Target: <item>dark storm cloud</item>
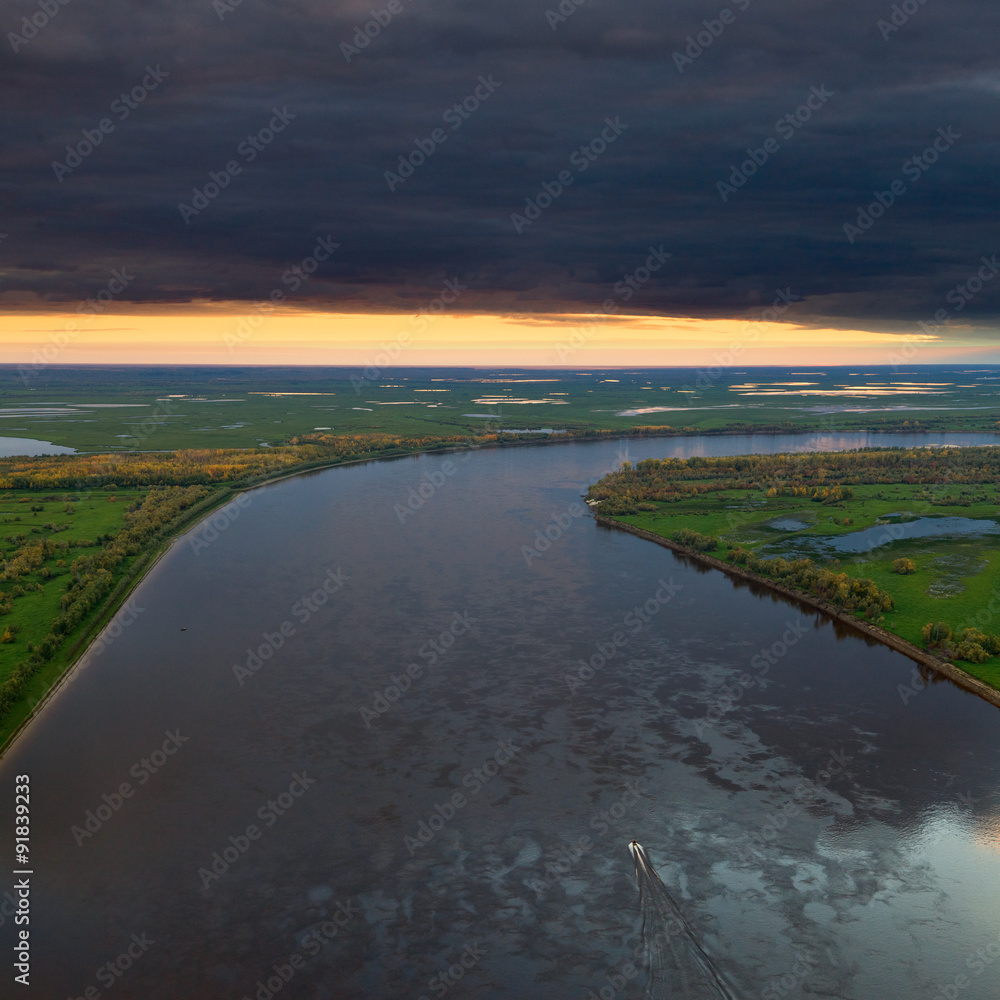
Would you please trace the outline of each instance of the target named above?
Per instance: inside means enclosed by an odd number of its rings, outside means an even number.
[[[111,268],[127,266],[137,274],[125,296],[152,301],[261,297],[327,233],[342,246],[297,295],[297,304],[401,310],[434,296],[451,276],[470,286],[462,308],[593,310],[660,245],[672,257],[629,303],[644,313],[733,315],[771,302],[777,289],[790,289],[800,314],[875,325],[926,318],[1000,246],[996,227],[1000,10],[980,0],[907,0],[903,3],[748,0],[658,3],[541,0],[489,4],[412,0],[349,3],[231,1],[145,3],[24,0],[3,14],[7,39],[1,63],[9,117],[0,156],[8,202],[1,219],[5,304],[80,299],[105,284]],[[1000,309],[1000,281],[988,283],[963,306],[963,319],[988,326]],[[467,117],[444,113],[478,88],[482,104]],[[422,146],[426,160],[404,178],[398,162]],[[30,39],[21,18],[57,11]],[[364,27],[376,10],[385,23],[364,47]],[[114,127],[88,155],[85,151],[101,120]],[[133,108],[120,97],[159,80]],[[220,185],[217,197],[196,199],[207,183]],[[247,137],[280,124],[253,148]]]

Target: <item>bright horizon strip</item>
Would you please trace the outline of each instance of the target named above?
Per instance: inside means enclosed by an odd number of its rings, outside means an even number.
[[[120,307],[97,316],[67,312],[0,314],[0,363],[137,364],[398,366],[625,367],[878,364],[923,364],[986,361],[996,348],[957,339],[946,341],[934,334],[873,332],[861,329],[836,329],[796,323],[594,314],[449,314],[416,316],[404,313],[342,313],[277,310],[263,316],[252,303],[208,303],[161,311]],[[898,354],[906,346],[905,362]]]

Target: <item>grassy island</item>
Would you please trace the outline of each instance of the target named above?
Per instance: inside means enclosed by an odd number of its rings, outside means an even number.
[[[673,547],[739,568],[768,585],[812,597],[865,624],[895,635],[942,662],[958,663],[962,670],[1000,691],[1000,447],[968,448],[871,449],[844,453],[650,460],[625,465],[590,488],[588,499],[602,518],[669,540]]]

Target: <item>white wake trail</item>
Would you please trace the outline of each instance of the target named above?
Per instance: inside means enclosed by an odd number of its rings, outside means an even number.
[[[641,933],[644,958],[649,978],[648,996],[652,999],[662,997],[681,997],[685,1000],[738,1000],[737,995],[728,984],[703,947],[672,896],[653,867],[644,848],[634,840],[629,844],[629,850],[634,859],[640,911],[642,919]]]

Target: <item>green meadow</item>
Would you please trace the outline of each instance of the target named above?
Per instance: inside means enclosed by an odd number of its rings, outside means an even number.
[[[20,494],[10,491],[0,491],[0,561],[7,561],[25,544],[46,539],[70,545],[68,550],[59,550],[39,566],[11,583],[5,581],[3,590],[10,592],[15,586],[28,591],[40,587],[29,600],[14,598],[9,612],[0,617],[0,634],[17,630],[13,641],[0,642],[0,682],[6,677],[12,664],[21,659],[44,638],[60,608],[60,597],[70,574],[69,563],[76,557],[121,530],[124,511],[133,501],[148,494],[148,490],[119,490],[76,493]]]
[[[809,431],[840,430],[996,431],[1000,412],[992,369],[973,374],[950,368],[925,369],[915,380],[892,369],[822,369],[790,377],[786,369],[726,369],[556,370],[319,368],[97,367],[48,367],[20,372],[15,364],[0,366],[0,435],[38,439],[81,450],[160,450],[272,446],[317,431],[338,434],[380,433],[418,437],[468,435],[505,430],[554,430],[577,434],[596,429],[627,432],[641,425],[675,433],[760,429]]]

